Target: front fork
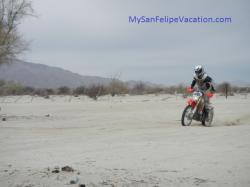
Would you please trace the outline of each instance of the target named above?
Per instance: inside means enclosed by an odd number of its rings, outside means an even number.
[[[194,119],[194,115],[197,113],[198,107],[196,106],[199,106],[200,100],[199,98],[197,102],[196,102],[192,100],[189,100],[188,103],[192,108],[191,113],[187,116],[191,119]],[[198,112],[200,112],[199,110]]]
[[[193,119],[194,115],[195,114],[197,110],[197,106],[194,106],[194,107],[191,105],[190,105],[192,108],[191,112],[188,114],[188,118],[191,119]]]

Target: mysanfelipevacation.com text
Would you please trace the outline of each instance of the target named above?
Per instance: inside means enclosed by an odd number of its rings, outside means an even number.
[[[209,17],[201,16],[193,17],[179,16],[175,17],[165,16],[155,16],[151,17],[145,16],[129,16],[128,18],[128,22],[132,24],[143,24],[150,23],[169,24],[178,24],[197,23],[203,23],[207,24],[212,23],[232,23],[232,18],[230,17]]]

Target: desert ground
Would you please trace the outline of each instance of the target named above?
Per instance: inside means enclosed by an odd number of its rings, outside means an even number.
[[[52,96],[48,99],[28,96],[16,96],[0,97],[1,114],[0,129],[0,187],[55,187],[70,186],[74,187],[83,186],[91,187],[108,186],[112,187],[121,186],[155,187],[180,186],[226,186],[239,187],[250,186],[250,96],[240,94],[227,98],[217,95],[213,98],[212,102],[215,108],[215,114],[212,127],[204,127],[198,122],[194,122],[188,127],[182,127],[180,120],[182,112],[186,104],[186,100],[180,96],[168,95],[123,96],[102,96],[96,101],[84,96],[77,97],[63,96]],[[62,171],[63,166],[69,166],[67,171]]]

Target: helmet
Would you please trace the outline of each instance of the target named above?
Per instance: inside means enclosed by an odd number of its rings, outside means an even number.
[[[202,78],[204,74],[204,70],[202,66],[201,65],[197,65],[196,67],[195,65],[194,72],[195,70],[195,75],[196,75],[198,79],[202,79]]]

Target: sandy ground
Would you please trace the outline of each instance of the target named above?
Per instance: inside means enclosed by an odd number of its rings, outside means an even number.
[[[44,187],[78,186],[83,183],[87,186],[138,186],[142,187],[191,186],[250,186],[250,96],[237,95],[226,99],[218,95],[212,100],[215,107],[215,118],[212,127],[204,127],[194,121],[191,127],[182,127],[180,123],[181,114],[186,104],[186,99],[168,95],[149,95],[145,96],[102,97],[97,102],[85,97],[66,97],[55,96],[49,99],[28,96],[16,97],[0,97],[1,118],[6,118],[6,121],[0,121],[0,187],[31,187],[35,186]],[[71,166],[75,171],[71,172],[61,171],[62,166]],[[58,167],[59,173],[52,172]]]

